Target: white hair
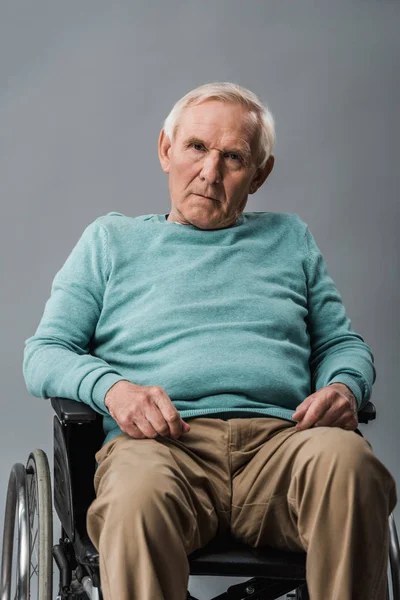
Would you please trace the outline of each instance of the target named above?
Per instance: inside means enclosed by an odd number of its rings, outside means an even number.
[[[272,152],[275,141],[275,128],[274,119],[267,105],[263,104],[257,96],[249,90],[237,84],[228,82],[215,82],[202,85],[189,92],[179,100],[175,104],[164,122],[163,127],[165,133],[172,142],[174,138],[178,127],[180,117],[183,111],[190,106],[199,104],[207,100],[213,99],[225,102],[232,102],[240,104],[248,109],[251,122],[254,127],[253,132],[256,131],[258,145],[255,162],[257,167],[263,168]]]

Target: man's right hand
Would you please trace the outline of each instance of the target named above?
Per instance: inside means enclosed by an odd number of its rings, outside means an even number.
[[[159,435],[172,437],[177,440],[183,433],[187,433],[190,429],[190,425],[182,420],[179,413],[162,387],[158,386],[143,386],[134,384],[126,380],[120,380],[109,389],[105,397],[105,404],[111,415],[118,424],[121,430],[136,439],[155,438]]]

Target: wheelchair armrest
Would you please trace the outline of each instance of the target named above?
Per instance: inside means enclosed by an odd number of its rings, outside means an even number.
[[[62,423],[89,423],[95,421],[99,413],[96,412],[87,404],[70,399],[57,397],[51,397],[51,403],[53,408]]]
[[[358,413],[358,421],[361,423],[367,423],[371,420],[377,419],[376,418],[376,411],[375,407],[373,403],[369,401]]]

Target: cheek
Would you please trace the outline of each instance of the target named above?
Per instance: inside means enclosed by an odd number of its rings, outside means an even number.
[[[197,173],[196,167],[191,163],[181,161],[174,164],[173,176],[177,185],[181,187],[185,187],[187,185],[196,177]]]
[[[233,178],[225,182],[225,189],[228,197],[237,200],[241,199],[246,188],[247,181],[245,181],[241,178]]]

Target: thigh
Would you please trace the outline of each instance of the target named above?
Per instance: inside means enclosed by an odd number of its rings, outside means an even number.
[[[370,443],[355,432],[331,427],[319,427],[297,432],[293,426],[284,425],[269,439],[262,422],[255,418],[251,433],[252,442],[255,446],[255,453],[246,466],[233,481],[231,530],[234,536],[255,547],[263,544],[284,549],[299,551],[305,550],[305,544],[298,530],[295,502],[301,495],[306,487],[318,494],[318,485],[323,486],[320,474],[326,472],[334,454],[338,463],[346,464],[357,463],[361,466],[365,455],[373,455]],[[319,469],[314,468],[318,463]]]
[[[175,502],[182,516],[181,521],[187,523],[187,536],[191,535],[189,529],[195,526],[196,532],[194,536],[197,547],[201,547],[214,538],[219,529],[226,530],[229,523],[228,500],[230,489],[229,476],[224,467],[226,461],[225,436],[224,425],[218,426],[215,419],[191,419],[191,432],[184,434],[177,440],[162,436],[152,439],[135,439],[125,434],[116,437],[103,447],[96,455],[98,465],[94,478],[96,498],[91,508],[92,511],[104,510],[104,504],[116,510],[140,510],[141,505],[145,509],[156,497]],[[209,456],[212,447],[214,456]]]

